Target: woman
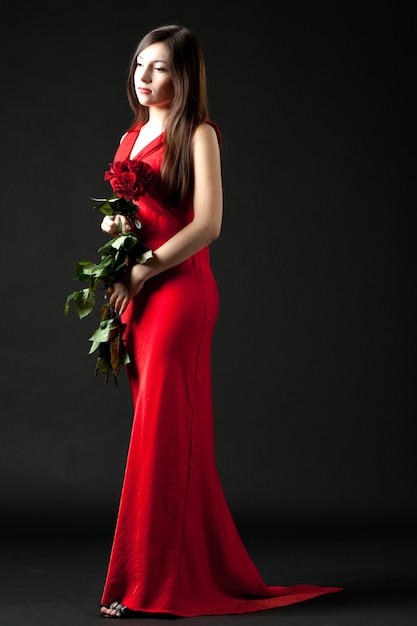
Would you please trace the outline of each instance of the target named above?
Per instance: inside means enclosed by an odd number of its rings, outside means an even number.
[[[154,255],[144,263],[133,264],[125,278],[107,290],[110,307],[121,315],[126,327],[124,338],[131,362],[126,365],[134,404],[134,418],[117,522],[100,612],[103,617],[119,618],[148,613],[183,617],[207,614],[244,613],[291,604],[338,589],[313,586],[267,587],[243,546],[224,496],[215,465],[210,360],[213,329],[218,311],[218,290],[210,267],[209,244],[219,236],[222,222],[221,138],[216,124],[209,119],[204,61],[198,41],[189,29],[174,24],[154,29],[143,38],[133,56],[128,76],[128,98],[135,115],[130,129],[123,136],[113,161],[139,160],[151,166],[155,181],[138,200],[138,217],[144,242]],[[105,216],[100,227],[110,236],[118,236],[118,221]],[[134,226],[121,215],[119,224],[125,232]]]

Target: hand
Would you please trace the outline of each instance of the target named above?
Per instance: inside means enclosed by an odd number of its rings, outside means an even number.
[[[114,216],[105,216],[102,221],[101,226],[102,231],[109,235],[116,237],[119,235],[119,220],[120,222],[122,232],[129,232],[133,229],[128,219],[124,216],[120,215]]]
[[[106,292],[106,296],[109,302],[110,309],[117,314],[121,315],[125,310],[131,298],[129,296],[129,290],[127,286],[124,282],[118,282],[107,288]]]
[[[106,290],[106,296],[109,302],[110,308],[116,313],[120,315],[125,311],[130,301],[139,293],[143,286],[145,281],[142,279],[138,279],[132,276],[132,271],[130,271],[122,281],[116,282]]]

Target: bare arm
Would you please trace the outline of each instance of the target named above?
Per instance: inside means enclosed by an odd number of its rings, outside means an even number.
[[[154,276],[182,262],[216,239],[219,235],[221,230],[223,206],[223,198],[221,172],[220,153],[217,137],[213,127],[203,123],[197,130],[194,136],[192,149],[194,168],[194,216],[192,221],[157,249],[153,251],[154,255],[146,264],[140,264],[133,266],[125,281],[113,285],[108,292],[109,301],[112,308],[123,313],[131,299],[141,290],[145,281]]]

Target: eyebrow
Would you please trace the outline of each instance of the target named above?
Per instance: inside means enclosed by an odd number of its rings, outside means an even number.
[[[154,60],[150,62],[157,63],[161,63],[168,64],[168,62],[163,60],[154,59]],[[139,54],[138,53],[137,58],[138,60],[139,58],[143,60],[143,57]]]

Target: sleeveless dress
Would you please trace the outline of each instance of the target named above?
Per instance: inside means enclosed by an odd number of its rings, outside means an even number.
[[[122,318],[127,325],[124,336],[131,363],[126,366],[134,405],[133,423],[113,543],[101,603],[107,605],[115,600],[135,611],[184,617],[254,612],[292,604],[342,589],[304,584],[292,586],[267,586],[247,552],[237,530],[222,489],[215,462],[212,401],[211,352],[212,337],[218,310],[218,291],[210,265],[209,248],[205,247],[187,260],[147,281],[139,294],[132,300]],[[141,221],[145,244],[153,251],[192,220],[193,210],[191,201],[180,211],[164,206],[155,191],[139,198],[137,218]],[[151,165],[155,172],[160,173],[165,137],[161,135],[144,147],[136,157]],[[128,160],[140,129],[140,125],[123,137],[113,160]],[[221,143],[218,126],[207,120],[215,129]]]

